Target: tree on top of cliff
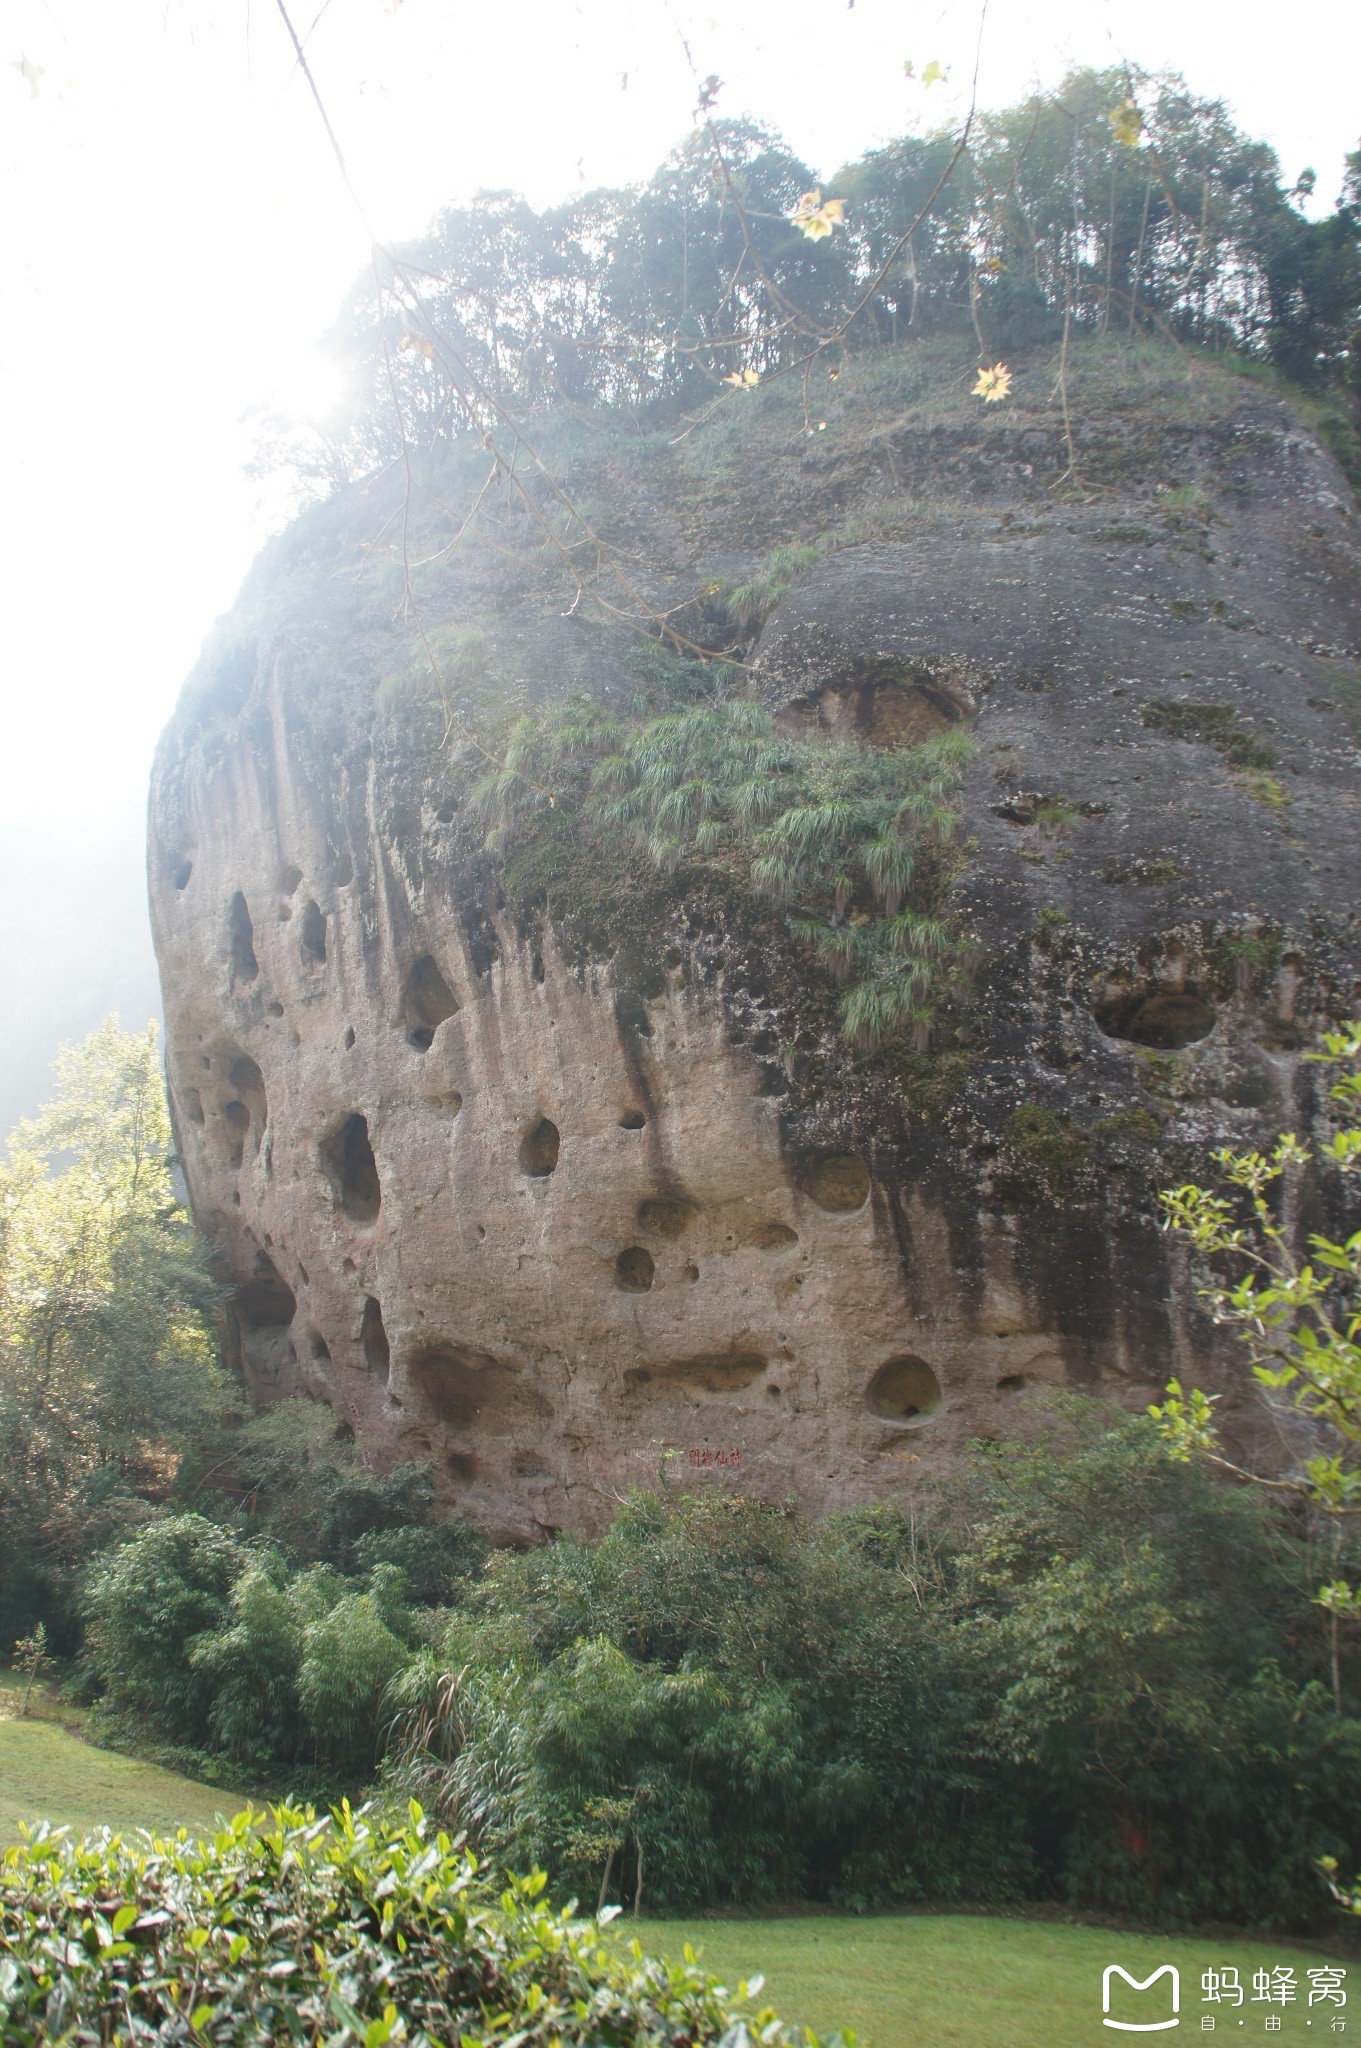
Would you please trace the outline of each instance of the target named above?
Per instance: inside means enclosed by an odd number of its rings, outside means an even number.
[[[329,338],[350,395],[305,459],[331,479],[362,474],[411,446],[498,428],[495,407],[621,406],[666,414],[718,397],[734,373],[754,379],[907,333],[975,330],[984,355],[1053,339],[1067,319],[1086,331],[1157,332],[1184,343],[1239,349],[1308,382],[1346,379],[1361,311],[1361,213],[1352,173],[1331,217],[1310,222],[1300,209],[1309,186],[1286,189],[1273,150],[1240,134],[1219,102],[1196,98],[1176,76],[1136,77],[1117,69],[1073,71],[1058,90],[996,113],[972,112],[963,132],[906,137],[842,168],[829,188],[845,206],[814,240],[798,224],[815,176],[767,126],[701,108],[701,123],[639,190],[599,191],[540,213],[512,193],[487,193],[442,214],[426,237],[375,257]]]

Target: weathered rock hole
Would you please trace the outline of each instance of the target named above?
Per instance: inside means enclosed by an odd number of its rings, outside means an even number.
[[[647,1120],[643,1113],[636,1110],[632,1110],[625,1113],[619,1120],[619,1128],[631,1131],[636,1131],[644,1128]]]
[[[967,721],[976,712],[976,701],[961,680],[935,675],[897,661],[864,661],[853,664],[850,676],[788,705],[778,716],[777,723],[796,732],[814,728],[878,749],[919,742]]]
[[[386,1379],[390,1368],[390,1347],[379,1300],[372,1296],[366,1296],[361,1323],[361,1344],[366,1362],[370,1370]]]
[[[286,897],[290,897],[295,893],[303,878],[303,871],[295,865],[286,865],[280,873],[280,887],[282,894]]]
[[[196,1125],[201,1126],[205,1124],[205,1115],[200,1092],[196,1089],[187,1089],[184,1094],[185,1109],[190,1121]]]
[[[699,1267],[693,1263],[688,1263],[684,1270],[684,1277],[687,1283],[695,1283],[700,1279]]]
[[[192,874],[193,868],[193,861],[186,857],[178,862],[173,871],[173,881],[175,889],[182,893],[187,886]]]
[[[530,1177],[547,1177],[553,1173],[558,1163],[560,1147],[560,1134],[557,1126],[543,1117],[523,1136],[519,1150],[519,1163],[521,1172]]]
[[[870,1178],[864,1162],[858,1155],[848,1153],[828,1155],[807,1164],[801,1177],[803,1189],[820,1208],[832,1213],[850,1213],[862,1207],[870,1194]]]
[[[433,1106],[451,1118],[456,1117],[461,1111],[464,1099],[462,1093],[455,1088],[429,1098]]]
[[[545,969],[542,955],[536,952],[533,956],[531,970],[532,978],[535,983],[542,984],[545,979]]]
[[[695,1204],[683,1198],[655,1197],[642,1201],[637,1212],[638,1226],[648,1234],[667,1239],[676,1239],[684,1233],[698,1212]]]
[[[639,1293],[649,1291],[653,1284],[655,1269],[654,1260],[644,1247],[632,1246],[621,1252],[615,1262],[614,1282],[616,1287],[626,1292]]]
[[[997,1392],[1006,1395],[1016,1394],[1024,1390],[1027,1383],[1024,1374],[1017,1373],[1002,1376],[997,1383]]]
[[[633,1368],[624,1373],[625,1388],[632,1392],[644,1387],[671,1391],[678,1390],[700,1394],[719,1394],[743,1391],[767,1370],[767,1359],[753,1354],[723,1353],[703,1355],[666,1363],[649,1369]]]
[[[309,900],[304,909],[301,922],[300,941],[300,953],[304,967],[319,967],[325,964],[327,956],[326,917],[315,900]]]
[[[332,1353],[326,1340],[319,1332],[313,1331],[310,1338],[310,1350],[312,1358],[319,1362],[330,1363],[332,1359]]]
[[[258,976],[259,966],[253,946],[253,925],[244,894],[239,891],[233,897],[229,913],[229,934],[231,985],[253,982]]]
[[[941,1410],[943,1397],[937,1375],[926,1362],[914,1356],[903,1355],[889,1359],[874,1373],[867,1390],[867,1403],[872,1413],[884,1419],[901,1422],[925,1419]]]
[[[222,1114],[229,1131],[229,1165],[234,1170],[239,1170],[243,1164],[245,1139],[250,1127],[249,1113],[244,1103],[234,1100],[225,1103]]]
[[[744,1242],[750,1247],[767,1251],[777,1251],[791,1248],[798,1244],[798,1235],[791,1227],[777,1221],[769,1221],[753,1229]]]
[[[352,1049],[356,1041],[356,1035],[353,1027],[347,1027],[343,1035],[342,1042],[343,1049],[347,1050]]]
[[[1093,1004],[1092,1015],[1105,1036],[1162,1050],[1179,1049],[1203,1039],[1211,1032],[1217,1019],[1215,1008],[1205,995],[1192,988],[1163,988],[1152,992],[1120,990]]]
[[[439,1025],[457,1012],[459,1006],[433,956],[424,955],[415,963],[408,977],[403,999],[403,1019],[408,1043],[415,1049],[423,1052],[429,1049]]]
[[[235,1298],[236,1313],[241,1324],[251,1330],[282,1330],[290,1326],[296,1311],[296,1297],[265,1252],[259,1251],[256,1257],[251,1280],[237,1290]]]
[[[326,1156],[341,1208],[354,1221],[368,1225],[376,1221],[381,1205],[381,1186],[365,1116],[355,1113],[349,1117],[330,1141]]]
[[[504,1366],[491,1354],[460,1344],[437,1344],[416,1353],[408,1368],[408,1380],[420,1396],[424,1410],[452,1428],[467,1429],[484,1413],[489,1420],[514,1403],[518,1391],[514,1369]]]
[[[436,808],[435,816],[438,822],[445,825],[451,824],[456,814],[456,806],[450,801],[445,801]]]
[[[249,1120],[255,1131],[257,1150],[268,1115],[267,1097],[262,1073],[257,1063],[247,1055],[242,1054],[232,1061],[228,1069],[228,1081],[247,1109]]]
[[[347,852],[337,858],[333,866],[331,879],[335,888],[350,886],[354,878],[354,866],[352,856]]]
[[[446,1470],[452,1478],[468,1483],[474,1478],[476,1468],[475,1459],[470,1455],[461,1453],[451,1452],[445,1455],[444,1464]]]
[[[281,1019],[284,1015],[284,1009],[281,1003],[274,1001],[267,1006],[267,1014],[274,1019]]]

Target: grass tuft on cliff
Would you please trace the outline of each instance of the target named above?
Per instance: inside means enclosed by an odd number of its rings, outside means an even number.
[[[674,874],[684,861],[724,871],[784,911],[795,936],[845,991],[841,1006],[842,1033],[864,1051],[909,1034],[924,1043],[934,1004],[958,971],[962,947],[943,906],[960,783],[972,743],[954,731],[884,750],[796,739],[780,732],[768,711],[746,697],[713,697],[672,709],[619,715],[584,697],[515,724],[500,767],[477,782],[472,797],[492,852],[505,856],[547,829],[640,855],[659,873]]]

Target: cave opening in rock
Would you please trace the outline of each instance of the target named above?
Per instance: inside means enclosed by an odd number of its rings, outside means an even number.
[[[1216,1008],[1203,992],[1191,986],[1139,990],[1117,989],[1094,1003],[1092,1013],[1099,1028],[1105,1036],[1161,1050],[1176,1050],[1206,1038],[1216,1023]]]
[[[378,1216],[381,1204],[381,1185],[366,1118],[356,1112],[348,1118],[332,1138],[327,1148],[327,1162],[342,1210],[354,1221],[371,1225]]]
[[[234,1304],[239,1323],[252,1331],[284,1330],[291,1324],[296,1311],[296,1297],[272,1261],[263,1250],[256,1257],[251,1279],[236,1291]]]
[[[231,985],[253,982],[258,976],[259,967],[253,944],[253,924],[244,894],[238,890],[232,900],[229,913],[229,934]]]
[[[520,1395],[517,1372],[488,1353],[471,1346],[447,1341],[428,1344],[412,1358],[407,1369],[408,1382],[418,1398],[422,1412],[457,1430],[469,1430],[479,1418],[496,1428],[516,1406]]]
[[[874,1373],[867,1390],[867,1403],[872,1413],[886,1420],[904,1422],[925,1419],[939,1412],[943,1403],[942,1391],[934,1370],[924,1361],[912,1355],[900,1355],[889,1359]]]
[[[366,1296],[361,1323],[361,1343],[365,1359],[370,1371],[386,1379],[390,1368],[390,1347],[379,1300],[372,1296]]]
[[[1002,1376],[997,1383],[997,1392],[1006,1395],[1013,1395],[1024,1390],[1027,1383],[1024,1374],[1015,1373]]]
[[[648,1292],[652,1287],[655,1273],[654,1260],[644,1247],[632,1246],[621,1252],[615,1262],[614,1285],[622,1291],[636,1293]]]
[[[870,1193],[870,1177],[864,1162],[857,1154],[842,1153],[822,1156],[809,1162],[802,1171],[801,1182],[804,1190],[818,1206],[830,1213],[852,1213],[863,1206]]]
[[[326,963],[327,955],[326,917],[315,900],[308,900],[302,915],[300,934],[300,953],[304,967],[320,967]]]
[[[552,1174],[558,1163],[560,1148],[560,1134],[556,1125],[546,1118],[540,1118],[523,1137],[519,1150],[520,1171],[529,1177],[542,1178]]]
[[[619,1128],[630,1131],[642,1130],[646,1124],[646,1118],[642,1112],[637,1110],[630,1110],[619,1118]]]
[[[403,998],[402,1016],[408,1044],[422,1053],[430,1048],[439,1025],[457,1012],[459,1006],[435,959],[427,954],[418,959],[408,975]]]

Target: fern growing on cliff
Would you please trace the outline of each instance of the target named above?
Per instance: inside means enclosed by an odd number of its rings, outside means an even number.
[[[472,802],[487,831],[487,849],[502,854],[542,825],[547,811],[570,812],[578,829],[669,874],[690,859],[740,873],[753,891],[788,910],[793,932],[846,991],[841,1014],[844,1033],[864,1051],[909,1032],[920,1045],[929,1027],[932,1005],[958,951],[952,927],[941,914],[945,880],[944,852],[952,838],[962,771],[972,749],[966,735],[947,731],[918,744],[880,750],[788,737],[764,708],[747,698],[729,698],[623,722],[590,700],[577,700],[514,727],[502,767],[476,784]]]

